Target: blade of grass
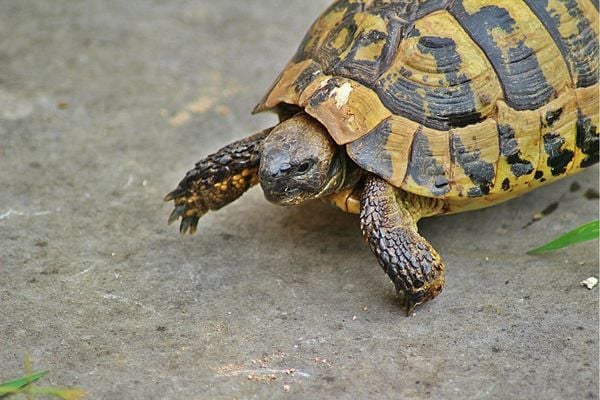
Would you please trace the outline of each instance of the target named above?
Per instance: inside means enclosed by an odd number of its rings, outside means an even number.
[[[36,395],[44,395],[56,397],[65,400],[78,400],[83,399],[88,393],[80,389],[66,388],[52,388],[32,387],[30,388],[15,388],[7,389],[7,394],[14,394],[18,393]]]
[[[34,373],[21,378],[6,382],[0,383],[0,398],[7,394],[12,393],[18,389],[27,385],[43,377],[43,376],[47,375],[48,371],[39,371],[41,372]]]
[[[595,220],[579,227],[538,248],[528,251],[527,254],[532,255],[539,254],[559,249],[564,247],[583,242],[596,239],[599,237],[600,227],[600,220]]]

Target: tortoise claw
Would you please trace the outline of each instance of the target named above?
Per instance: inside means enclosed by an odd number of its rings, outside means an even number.
[[[181,234],[183,235],[187,233],[194,234],[197,229],[197,225],[200,217],[206,213],[207,209],[202,201],[198,199],[196,202],[190,200],[189,196],[189,191],[177,189],[165,196],[165,200],[174,200],[175,205],[168,219],[168,224],[170,225],[181,218],[181,221],[179,229]]]
[[[410,316],[418,305],[422,304],[434,298],[443,290],[444,280],[443,276],[439,276],[432,281],[428,283],[419,289],[415,290],[405,290],[398,286],[396,287],[399,294],[403,291],[404,299],[404,305],[408,316]]]
[[[416,297],[414,297],[409,294],[405,294],[405,300],[404,305],[406,312],[406,316],[408,317],[412,314],[416,307],[417,306],[422,303],[422,300]]]
[[[170,225],[177,220],[185,213],[186,209],[186,205],[182,205],[180,206],[176,206],[170,215],[168,219],[168,224]]]
[[[180,235],[184,235],[189,231],[190,234],[194,234],[196,232],[199,219],[199,217],[195,216],[190,216],[182,219],[180,226]]]
[[[189,228],[189,234],[192,235],[196,233],[197,229],[198,221],[199,221],[199,217],[191,217],[192,219],[192,221]]]
[[[173,200],[177,199],[184,196],[187,192],[188,191],[184,190],[178,188],[169,193],[164,197],[163,201],[167,202]]]

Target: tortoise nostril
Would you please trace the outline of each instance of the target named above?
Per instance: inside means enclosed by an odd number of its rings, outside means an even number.
[[[271,178],[278,178],[287,175],[292,169],[291,165],[288,163],[284,163],[280,165],[276,165],[272,166],[275,168],[269,168],[269,172],[268,173]]]
[[[286,152],[276,148],[264,153],[260,168],[262,176],[270,179],[279,178],[288,174],[292,169],[290,161],[290,155]]]

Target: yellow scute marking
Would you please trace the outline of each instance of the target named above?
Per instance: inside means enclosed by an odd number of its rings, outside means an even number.
[[[544,172],[545,182],[554,181],[567,175],[573,165],[573,158],[564,167],[564,172],[560,172],[557,176],[552,174],[553,169],[557,172],[557,168],[553,168],[549,160],[554,154],[549,154],[544,138],[545,135],[557,135],[563,142],[559,150],[561,152],[575,151],[577,114],[576,103],[574,91],[571,91],[541,108],[539,112],[541,123],[540,156],[537,169]],[[555,112],[562,108],[559,118],[551,124],[547,124],[547,117],[548,113]]]
[[[298,104],[299,98],[301,94],[296,92],[295,83],[301,74],[307,69],[312,67],[316,67],[317,64],[311,60],[305,60],[297,64],[290,63],[284,70],[275,82],[265,98],[256,108],[253,112],[260,112],[274,107],[280,103]],[[314,74],[321,74],[319,71]],[[315,80],[319,80],[317,76]]]
[[[320,48],[327,37],[328,33],[338,24],[341,22],[346,12],[346,9],[342,9],[336,12],[333,11],[323,15],[315,22],[308,33],[309,39],[305,45],[305,49],[311,49],[313,54],[317,52],[318,48]]]
[[[529,185],[534,179],[535,171],[540,155],[540,117],[537,110],[528,110],[518,111],[510,107],[503,101],[498,101],[498,126],[505,130],[511,130],[514,137],[512,139],[506,138],[498,138],[504,141],[505,152],[513,154],[516,149],[517,157],[513,156],[513,163],[512,165],[504,154],[500,155],[496,176],[496,183],[490,195],[498,199],[511,196],[513,192],[517,193],[529,190]],[[521,161],[517,176],[513,171],[515,167],[514,159],[518,157]],[[523,173],[528,161],[530,163],[532,171],[528,173]],[[502,185],[508,178],[508,190],[503,190]]]
[[[596,135],[599,135],[600,124],[599,109],[600,111],[599,96],[599,91],[600,89],[598,84],[585,88],[577,88],[575,91],[576,98],[579,109],[583,118],[589,118],[592,126],[595,126]],[[581,162],[589,156],[581,151],[583,150],[576,146],[573,170],[576,171],[580,169]]]
[[[409,160],[408,169],[404,180],[401,187],[407,191],[427,197],[436,197],[432,194],[431,189],[435,183],[433,175],[428,175],[428,173],[437,172],[437,168],[441,171],[441,175],[447,179],[450,177],[451,169],[451,161],[449,141],[449,132],[441,131],[420,125],[417,130],[419,135],[422,135],[427,140],[427,153],[420,154],[421,158],[417,160]],[[415,168],[421,175],[418,179],[425,178],[427,187],[416,181],[411,172],[410,167]],[[415,139],[414,136],[412,145],[410,158],[414,157]],[[439,198],[445,198],[445,195],[440,195]],[[414,161],[416,165],[410,165]],[[413,135],[417,135],[416,131]]]
[[[305,111],[323,124],[337,143],[342,145],[361,137],[374,129],[378,124],[391,115],[390,111],[383,105],[374,91],[354,81],[344,78],[337,77],[329,79],[337,84],[329,93],[320,93],[326,89],[326,84],[312,93],[312,97],[326,95],[326,99],[313,105],[310,97],[300,99],[301,104],[306,104]],[[342,87],[345,87],[341,92]]]
[[[402,41],[391,66],[381,79],[385,82],[394,82],[399,79],[407,80],[417,85],[416,91],[424,100],[427,93],[425,89],[446,88],[458,90],[459,86],[451,87],[445,72],[438,72],[437,59],[431,54],[420,50],[419,42],[423,37],[428,36],[452,39],[462,62],[458,71],[452,71],[465,77],[465,81],[459,85],[468,85],[468,90],[473,92],[476,110],[483,117],[488,116],[494,112],[495,102],[502,97],[502,88],[491,64],[482,50],[473,41],[454,17],[446,11],[437,11],[417,20],[414,28],[419,34],[415,36],[410,36]],[[424,102],[425,113],[430,114],[427,102]],[[400,70],[406,71],[401,77]]]
[[[503,50],[503,60],[510,60],[509,51],[522,43],[533,51],[546,81],[559,94],[563,92],[572,86],[570,75],[565,61],[556,44],[546,29],[537,17],[522,0],[513,0],[500,2],[492,0],[463,0],[462,4],[467,12],[472,14],[487,6],[495,6],[505,9],[514,21],[511,32],[507,32],[500,28],[496,27],[491,30],[491,34],[498,48]]]
[[[345,44],[348,37],[349,33],[347,29],[342,29],[335,38],[332,42],[332,47],[336,49],[341,49],[344,44]]]
[[[459,148],[454,148],[460,144],[465,152],[460,155],[470,161],[489,164],[493,167],[494,173],[487,185],[490,189],[494,183],[494,179],[499,151],[497,128],[495,119],[490,118],[479,123],[460,128],[455,128],[450,131],[450,145],[457,153]],[[453,154],[450,177],[450,191],[444,196],[445,198],[458,197],[467,197],[470,190],[478,190],[483,182],[478,183],[473,181],[466,171],[463,168],[457,154]],[[453,144],[456,140],[457,144]]]
[[[391,175],[388,182],[397,187],[401,186],[406,176],[407,168],[410,156],[411,147],[414,134],[418,128],[419,124],[406,118],[394,115],[391,119],[391,133],[389,136],[384,148],[390,157],[392,168]]]

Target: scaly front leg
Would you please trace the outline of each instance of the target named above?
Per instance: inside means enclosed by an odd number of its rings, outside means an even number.
[[[182,235],[189,231],[192,235],[196,230],[198,221],[200,217],[210,210],[217,210],[239,198],[243,193],[258,182],[258,172],[262,143],[271,131],[270,128],[224,147],[217,152],[196,163],[195,168],[189,171],[175,190],[171,192],[165,197],[165,201],[174,200],[175,207],[169,218],[169,225],[181,217],[180,231]]]
[[[417,222],[421,217],[437,214],[444,205],[441,201],[408,193],[396,188],[377,176],[369,175],[366,180],[361,201],[360,221],[363,235],[384,270],[393,282],[398,292],[404,292],[407,314],[411,313],[414,307],[435,297],[442,291],[444,284],[444,265],[439,255],[427,240],[417,232]]]

